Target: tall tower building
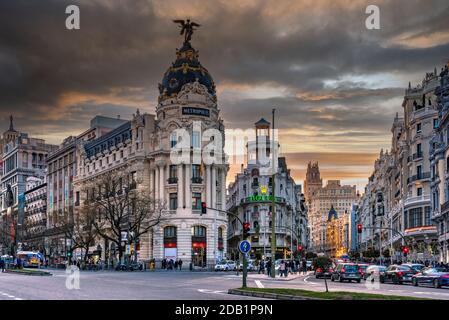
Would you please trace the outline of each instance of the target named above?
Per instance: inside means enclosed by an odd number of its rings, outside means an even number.
[[[320,189],[322,186],[322,180],[320,174],[318,162],[313,163],[309,161],[306,174],[306,178],[304,184],[305,188],[304,189],[306,200],[310,202],[311,197],[312,197],[316,190]]]

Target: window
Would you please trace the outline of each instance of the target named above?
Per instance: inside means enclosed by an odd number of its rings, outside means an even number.
[[[417,143],[417,157],[422,157],[422,146],[420,142],[418,145]]]
[[[417,196],[422,196],[422,188],[420,187],[421,188],[417,188]]]
[[[417,169],[417,179],[422,179],[422,166],[420,165],[418,165],[416,169]]]
[[[430,206],[426,206],[425,209],[424,225],[427,226],[432,225],[431,218],[431,213]]]
[[[177,197],[177,193],[170,193],[169,198],[169,206],[170,210],[176,210],[178,208]]]
[[[170,135],[170,147],[173,148],[176,146],[177,142],[177,134],[176,132],[172,132]]]
[[[176,227],[172,226],[169,226],[164,228],[164,238],[176,238],[177,234],[176,231]]]
[[[198,148],[202,147],[200,145],[200,133],[196,131],[193,131],[192,134],[192,139],[191,144],[193,148]]]
[[[193,226],[192,229],[192,236],[197,237],[206,237],[206,228],[202,226]]]
[[[192,165],[192,178],[197,178],[201,177],[201,170],[200,165],[194,165],[196,164]]]
[[[439,119],[433,119],[433,128],[436,129],[438,128],[439,124]]]
[[[172,178],[176,178],[177,176],[177,165],[170,165],[169,170],[169,177]]]
[[[409,228],[412,228],[422,226],[422,207],[418,207],[420,208],[414,208],[409,210]]]
[[[416,128],[416,132],[417,134],[422,132],[422,127],[421,123],[417,123]]]
[[[201,210],[201,193],[193,193],[192,196],[192,210]]]

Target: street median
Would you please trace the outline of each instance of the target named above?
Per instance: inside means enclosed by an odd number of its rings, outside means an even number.
[[[298,289],[278,288],[239,288],[237,289],[231,289],[227,292],[230,294],[248,296],[268,299],[285,300],[429,300],[431,299],[409,297],[407,296],[400,296],[376,294],[353,292],[333,291],[335,292],[322,292]]]
[[[24,275],[33,276],[51,276],[53,275],[49,272],[40,270],[28,269],[6,269],[5,272],[7,273],[11,273]]]

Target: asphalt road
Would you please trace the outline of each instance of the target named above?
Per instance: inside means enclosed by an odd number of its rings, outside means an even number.
[[[61,299],[76,300],[172,300],[184,299],[189,300],[240,300],[253,298],[226,294],[228,289],[241,287],[241,273],[238,277],[234,272],[190,272],[186,271],[130,272],[101,271],[97,272],[85,271],[80,273],[79,280],[79,289],[68,289],[66,283],[73,287],[75,282],[67,280],[68,275],[62,270],[52,270],[53,276],[27,276],[15,274],[0,273],[0,300],[57,300]],[[329,291],[350,291],[440,299],[449,299],[449,288],[436,289],[429,287],[415,287],[411,285],[376,284],[372,286],[365,283],[342,283],[328,281]],[[271,279],[264,275],[250,274],[248,278],[248,286],[255,287],[278,288],[282,287],[324,291],[325,287],[323,279],[317,279],[312,275],[288,277],[288,281],[276,279]]]

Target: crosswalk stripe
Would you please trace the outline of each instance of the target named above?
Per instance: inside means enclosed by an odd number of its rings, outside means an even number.
[[[264,286],[261,282],[260,280],[255,280],[255,284],[256,284],[258,288],[264,288]]]

